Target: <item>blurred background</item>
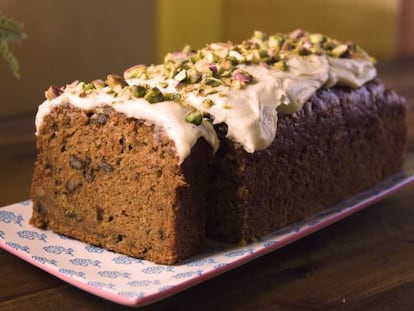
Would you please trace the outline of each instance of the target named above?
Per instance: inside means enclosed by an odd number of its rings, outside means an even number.
[[[6,63],[0,58],[0,168],[3,177],[0,181],[0,188],[11,189],[0,200],[0,204],[27,198],[32,166],[35,154],[34,118],[38,105],[44,100],[44,92],[51,84],[64,85],[75,80],[90,80],[104,77],[109,73],[121,73],[127,68],[139,63],[161,63],[166,52],[180,49],[187,44],[199,48],[210,42],[231,40],[236,43],[251,36],[254,30],[261,30],[268,33],[287,32],[300,28],[313,32],[321,32],[342,40],[351,40],[359,44],[378,59],[380,74],[388,84],[396,89],[413,103],[414,77],[414,0],[221,0],[198,1],[194,0],[75,0],[68,1],[56,0],[0,0],[0,12],[23,23],[27,38],[20,42],[11,42],[9,47],[20,63],[21,79],[14,78]],[[21,185],[13,180],[14,176],[20,176]]]
[[[11,44],[10,48],[18,59],[21,67],[21,80],[16,80],[4,62],[0,60],[0,90],[2,97],[0,108],[0,120],[12,116],[33,114],[43,99],[43,93],[50,84],[63,85],[77,79],[89,80],[105,76],[109,73],[120,73],[128,67],[138,63],[161,63],[166,52],[181,49],[186,43],[198,49],[209,42],[227,40],[238,42],[249,37],[255,29],[270,33],[290,31],[299,27],[314,32],[322,32],[342,40],[356,41],[381,62],[414,52],[414,30],[411,35],[405,33],[408,28],[413,29],[413,19],[409,20],[407,8],[411,5],[411,16],[414,16],[413,1],[391,0],[297,0],[293,1],[279,0],[213,0],[205,1],[183,0],[73,0],[69,1],[51,0],[32,1],[28,0],[0,0],[0,12],[23,23],[27,39],[19,43]]]

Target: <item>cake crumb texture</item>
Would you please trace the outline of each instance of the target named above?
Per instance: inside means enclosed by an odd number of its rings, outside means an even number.
[[[198,176],[207,176],[207,166],[212,153],[211,147],[201,138],[192,149],[192,154],[179,166],[174,144],[165,134],[162,128],[149,124],[144,121],[129,118],[107,106],[97,108],[92,111],[82,110],[66,104],[55,107],[46,117],[37,139],[38,156],[35,167],[31,191],[31,196],[34,205],[31,223],[37,227],[48,228],[54,231],[116,252],[165,264],[171,264],[197,253],[202,247],[205,234],[205,197],[206,181]]]

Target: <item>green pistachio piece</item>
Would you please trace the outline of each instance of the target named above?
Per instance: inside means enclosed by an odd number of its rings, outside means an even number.
[[[220,86],[222,83],[222,81],[216,78],[210,77],[208,77],[203,80],[204,84],[215,87]]]
[[[260,62],[261,58],[260,51],[261,50],[255,49],[251,51],[252,58],[251,58],[253,62],[257,63]]]
[[[274,36],[270,36],[268,42],[269,47],[274,48],[280,49],[284,41],[284,38],[280,35],[272,35]]]
[[[130,87],[130,91],[132,96],[139,98],[141,98],[145,96],[147,91],[147,88],[143,86],[139,85],[133,85],[131,86]]]
[[[324,51],[323,50],[322,48],[314,46],[315,47],[311,47],[309,50],[310,53],[313,54],[318,55],[322,55]]]
[[[185,121],[189,123],[191,123],[197,126],[199,126],[202,122],[203,116],[201,112],[197,110],[196,110],[189,113],[185,116]]]
[[[123,88],[123,87],[127,86],[127,84],[125,80],[120,75],[116,74],[109,74],[108,76],[107,74],[106,84],[111,87],[114,87],[119,86]]]
[[[220,65],[219,71],[230,70],[234,67],[229,59],[227,59],[222,61],[218,64]]]
[[[94,89],[95,87],[93,83],[88,83],[83,85],[83,90],[86,91]]]
[[[301,56],[306,56],[310,54],[311,54],[310,50],[306,48],[302,47],[298,48],[298,54]]]
[[[143,75],[146,74],[147,68],[145,65],[139,64],[140,65],[136,65],[128,69],[124,72],[124,76],[126,80],[127,79],[139,78]]]
[[[195,69],[190,69],[188,70],[187,71],[187,77],[190,83],[195,83],[199,81],[202,75],[202,74]]]
[[[214,105],[214,101],[210,98],[205,98],[202,102],[203,106],[207,108],[209,108],[213,106]]]
[[[280,60],[280,61],[275,63],[274,66],[278,69],[282,71],[286,71],[288,70],[288,66],[285,60]]]
[[[340,57],[346,53],[348,49],[348,46],[344,44],[340,44],[331,51],[331,55],[334,57]]]
[[[238,69],[233,72],[232,77],[233,80],[241,82],[245,84],[248,84],[252,82],[253,80],[253,76],[249,73],[247,71],[240,69]]]
[[[181,95],[178,93],[165,93],[164,96],[164,100],[168,101],[172,101],[179,102],[181,99]]]
[[[224,59],[228,57],[230,49],[231,49],[231,45],[227,43],[217,43],[213,44],[210,44],[210,48],[211,47],[214,49],[214,53],[217,55],[219,59]]]
[[[291,50],[294,49],[295,46],[293,42],[288,41],[284,41],[281,47],[281,51],[286,52]]]
[[[259,53],[260,59],[261,59],[265,60],[269,58],[269,55],[267,50],[261,49],[260,51],[259,49]]]
[[[164,81],[161,81],[157,84],[159,84],[159,86],[163,88],[167,88],[168,86],[168,82]]]
[[[203,95],[204,96],[215,94],[219,92],[218,88],[216,87],[209,86],[206,86],[202,87],[199,91],[199,93]]]
[[[218,61],[219,59],[219,58],[216,54],[211,51],[207,50],[204,55],[204,57],[209,63],[213,63]]]
[[[237,89],[244,89],[246,87],[246,83],[242,82],[243,81],[233,80],[231,84],[233,85],[231,86]]]
[[[162,92],[156,87],[155,87],[148,89],[146,95],[145,93],[144,99],[151,103],[151,104],[160,102],[164,101],[164,97]]]
[[[238,51],[232,50],[229,52],[229,56],[231,60],[237,63],[243,63],[245,60],[244,56],[239,53]]]
[[[335,44],[332,40],[328,40],[322,44],[322,48],[325,50],[333,50],[331,49],[335,48]]]
[[[203,51],[199,50],[191,56],[190,59],[192,63],[196,63],[198,61],[202,59],[202,52]]]
[[[309,34],[309,39],[311,43],[316,44],[320,44],[326,41],[326,36],[322,35],[324,34],[316,33],[312,33],[314,34]]]
[[[97,79],[92,81],[93,86],[97,89],[101,89],[105,87],[106,85],[104,81],[100,79]]]
[[[297,40],[301,38],[306,35],[306,32],[304,30],[300,29],[295,29],[297,30],[292,31],[289,35],[290,38],[296,40]]]
[[[226,78],[231,77],[232,73],[232,71],[228,70],[224,71],[223,74],[222,72],[220,76],[223,78]]]

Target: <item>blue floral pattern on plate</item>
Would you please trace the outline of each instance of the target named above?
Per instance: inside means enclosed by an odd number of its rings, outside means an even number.
[[[0,247],[60,278],[67,282],[106,299],[129,306],[138,306],[159,300],[236,267],[331,224],[348,216],[414,182],[414,155],[410,155],[406,163],[404,170],[372,188],[303,221],[274,232],[246,246],[239,246],[213,241],[208,241],[203,253],[176,265],[161,265],[115,253],[51,232],[37,229],[28,223],[31,215],[32,205],[29,200],[0,208]]]

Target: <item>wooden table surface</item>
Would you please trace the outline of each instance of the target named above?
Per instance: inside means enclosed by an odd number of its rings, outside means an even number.
[[[155,310],[414,310],[414,184],[398,193],[340,222],[252,262],[164,300],[142,308],[146,311]],[[64,282],[0,249],[0,310],[119,310],[127,308],[91,295]],[[35,152],[33,116],[0,121],[0,206],[27,199]],[[386,83],[408,99],[410,104],[409,125],[409,150],[414,153],[414,59],[380,64],[378,73]]]

